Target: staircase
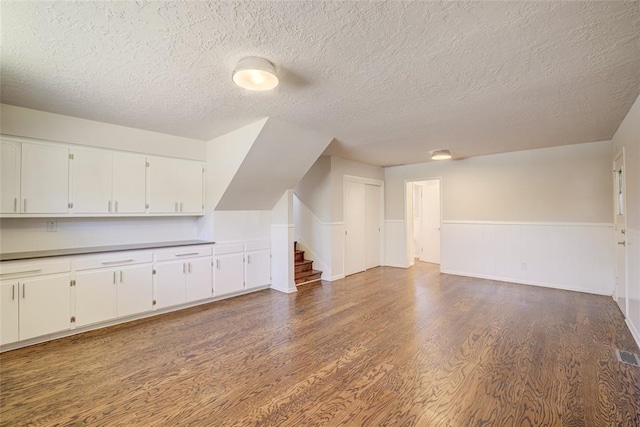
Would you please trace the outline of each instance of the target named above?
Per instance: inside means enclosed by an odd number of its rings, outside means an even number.
[[[304,251],[297,249],[297,242],[294,242],[295,264],[295,284],[300,285],[309,283],[319,281],[321,276],[322,271],[314,270],[312,267],[313,261],[304,259]]]

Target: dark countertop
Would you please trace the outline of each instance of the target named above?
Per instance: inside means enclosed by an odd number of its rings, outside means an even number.
[[[0,254],[0,261],[10,261],[63,256],[78,255],[98,253],[135,250],[152,249],[180,246],[184,246],[208,244],[215,244],[211,241],[195,240],[188,240],[184,241],[178,241],[134,244],[104,246],[77,248],[60,249],[25,252],[5,253]]]

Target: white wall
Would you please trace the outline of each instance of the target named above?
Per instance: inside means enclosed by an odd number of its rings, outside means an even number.
[[[613,245],[601,237],[612,231],[611,142],[605,141],[464,159],[385,168],[387,248],[387,265],[397,265],[402,261],[406,267],[406,248],[401,258],[389,248],[407,247],[404,211],[405,181],[442,177],[443,224],[441,269],[452,273],[607,294],[613,292]],[[595,259],[599,261],[576,268],[576,260]],[[544,261],[549,252],[557,255],[553,262]],[[545,247],[548,242],[562,252]],[[551,231],[551,240],[542,238]]]
[[[57,232],[46,232],[46,219],[0,219],[0,244],[2,252],[30,251],[48,249],[166,241],[188,240],[197,238],[198,232],[195,217],[176,218],[57,218]],[[50,113],[24,108],[0,104],[0,125],[3,134],[44,140],[158,155],[200,160],[205,160],[205,143],[202,141]]]
[[[626,237],[628,256],[627,262],[628,298],[629,308],[627,322],[639,346],[640,344],[640,96],[633,105],[612,139],[613,144],[612,159],[624,146],[626,151],[627,217],[627,232]]]
[[[0,126],[2,134],[98,147],[196,160],[205,160],[205,141],[122,126],[51,113],[4,104],[0,104]]]

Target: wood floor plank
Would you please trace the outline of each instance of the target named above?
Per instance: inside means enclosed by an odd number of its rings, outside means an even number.
[[[303,285],[295,295],[268,290],[0,354],[0,426],[30,425],[163,426],[187,425],[324,426],[640,426],[640,369],[617,362],[615,348],[639,352],[612,298],[440,274],[434,264],[418,263],[410,269],[378,268],[331,283]]]

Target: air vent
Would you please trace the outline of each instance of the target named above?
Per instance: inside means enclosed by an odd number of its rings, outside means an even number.
[[[640,367],[640,357],[634,353],[623,351],[617,349],[616,352],[618,360],[623,363],[635,366]]]

